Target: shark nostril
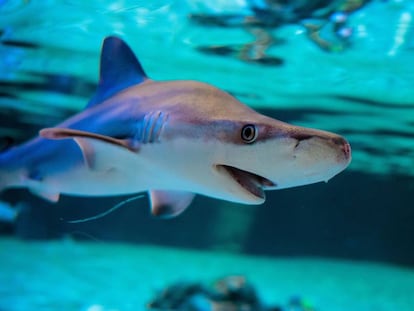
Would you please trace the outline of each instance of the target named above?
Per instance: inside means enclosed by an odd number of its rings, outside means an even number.
[[[342,149],[345,155],[346,159],[349,159],[351,155],[351,149],[350,144],[346,142],[346,143],[343,144]]]
[[[348,143],[345,139],[339,136],[332,138],[332,140],[335,144],[339,146],[343,146]]]
[[[347,140],[346,141],[343,137],[337,136],[339,137],[332,138],[333,143],[341,148],[342,152],[344,153],[345,159],[350,159],[351,155],[351,149],[350,145]]]

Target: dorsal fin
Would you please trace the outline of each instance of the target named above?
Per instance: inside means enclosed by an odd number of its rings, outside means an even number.
[[[120,91],[133,85],[141,83],[145,81],[147,77],[140,63],[128,45],[120,38],[113,36],[109,36],[104,39],[101,51],[100,66],[100,77],[98,86],[95,95],[90,100],[86,108],[88,108],[98,104],[106,100]]]

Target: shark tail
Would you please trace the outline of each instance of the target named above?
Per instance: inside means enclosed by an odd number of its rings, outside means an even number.
[[[10,187],[11,184],[10,179],[7,173],[3,172],[4,171],[0,169],[0,193],[2,192],[9,187]]]
[[[10,179],[9,175],[4,169],[0,167],[0,194],[4,190],[9,187],[10,183]]]
[[[4,192],[2,191],[4,190],[8,187],[9,183],[7,182],[7,178],[3,172],[1,170],[0,173],[0,193]]]
[[[1,153],[0,154],[0,193],[16,184],[17,180],[17,175],[11,167],[11,166],[9,162],[8,152],[6,151]]]
[[[9,176],[7,167],[8,167],[7,159],[7,155],[10,143],[11,142],[7,139],[1,138],[0,141],[0,193],[5,189],[7,188],[10,182],[9,181],[10,177]]]
[[[8,175],[6,169],[6,164],[4,160],[4,156],[5,152],[1,152],[3,153],[0,153],[0,194],[6,187],[7,189],[8,181]]]
[[[32,178],[23,173],[24,171],[24,165],[22,165],[21,156],[19,152],[16,154],[15,150],[10,150],[0,154],[0,193],[9,188],[27,188],[32,193],[48,201],[53,202],[57,202],[59,198],[59,193],[49,192],[42,188],[40,183],[36,176]]]
[[[6,190],[9,188],[14,188],[19,187],[18,177],[16,173],[12,173],[4,170],[1,168],[0,169],[0,194],[5,190]]]

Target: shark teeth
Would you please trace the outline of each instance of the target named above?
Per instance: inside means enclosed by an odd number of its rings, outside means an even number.
[[[243,188],[255,196],[261,199],[265,199],[264,187],[265,188],[278,186],[273,182],[269,180],[262,176],[230,166],[226,165],[215,165],[219,171],[223,169]]]

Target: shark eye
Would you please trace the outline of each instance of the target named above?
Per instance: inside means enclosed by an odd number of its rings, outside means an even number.
[[[241,136],[242,140],[246,143],[252,143],[256,140],[258,133],[258,132],[255,125],[249,124],[248,124],[244,126],[243,127],[241,131]]]

